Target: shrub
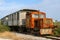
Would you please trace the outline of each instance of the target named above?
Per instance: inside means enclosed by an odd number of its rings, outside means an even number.
[[[54,30],[54,35],[56,36],[60,36],[60,27],[56,28]]]
[[[0,32],[9,31],[10,31],[10,28],[8,26],[1,24],[1,19],[0,21]]]

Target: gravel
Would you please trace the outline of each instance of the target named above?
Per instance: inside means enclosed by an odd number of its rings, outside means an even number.
[[[23,34],[17,33],[16,32],[17,37],[19,37],[23,39],[24,40],[53,40],[51,39],[44,38],[42,37],[38,37],[30,35]]]

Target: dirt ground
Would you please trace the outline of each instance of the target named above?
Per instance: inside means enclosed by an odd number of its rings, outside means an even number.
[[[20,34],[21,33],[17,34],[19,33],[7,32],[8,31],[0,33],[0,38],[6,39],[9,40],[7,39],[14,40],[50,40],[52,39],[48,39],[40,37],[35,37],[30,35]]]
[[[19,40],[20,38],[15,35],[17,34],[14,33],[5,31],[5,32],[0,33],[0,38],[11,39],[15,40]]]

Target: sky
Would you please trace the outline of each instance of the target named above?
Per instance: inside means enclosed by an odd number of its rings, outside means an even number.
[[[60,21],[60,0],[0,0],[0,19],[7,15],[8,15],[21,9],[27,9],[25,8],[30,9],[36,9],[46,13],[46,16],[49,18],[53,18],[51,19]]]

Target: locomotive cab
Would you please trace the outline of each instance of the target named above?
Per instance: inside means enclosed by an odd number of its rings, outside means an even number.
[[[29,31],[33,31],[34,33],[38,33],[42,35],[47,34],[52,34],[52,32],[53,24],[52,19],[48,18],[46,18],[46,14],[42,12],[30,12],[32,13],[27,13],[26,16],[26,27],[29,29],[33,29]]]
[[[42,25],[43,27],[43,22],[45,17],[46,19],[45,13],[37,12],[30,12],[32,13],[27,13],[26,16],[26,27],[34,29],[36,27],[40,27],[40,29]]]

